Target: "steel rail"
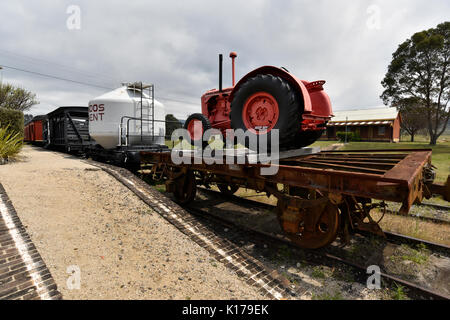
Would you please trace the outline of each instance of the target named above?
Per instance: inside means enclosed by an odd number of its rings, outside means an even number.
[[[321,250],[310,250],[300,248],[287,239],[276,235],[265,232],[241,225],[227,219],[216,216],[190,205],[184,209],[190,213],[198,217],[210,220],[217,224],[218,223],[229,228],[236,228],[249,238],[251,234],[253,240],[256,236],[260,241],[264,241],[268,245],[272,245],[275,243],[307,252],[310,258],[308,262],[316,264],[322,260],[326,260],[333,265],[337,263],[351,267],[361,278],[361,275],[367,275],[367,267]],[[394,276],[381,272],[380,273],[381,278],[388,282],[391,286],[395,284],[404,286],[408,289],[413,298],[417,299],[438,300],[450,300],[450,297]],[[302,256],[303,261],[308,259],[303,256]],[[365,280],[359,282],[366,284]]]
[[[386,238],[392,242],[419,245],[425,245],[432,250],[442,252],[450,256],[450,246],[429,241],[408,236],[399,234],[393,232],[383,231],[386,236]],[[239,197],[234,195],[225,195],[221,192],[200,187],[197,189],[202,192],[208,193],[216,196],[221,197],[227,200],[231,200],[236,203],[241,203],[245,205],[249,205],[251,207],[257,207],[268,210],[275,210],[276,206],[269,204],[253,200],[246,198]],[[356,232],[366,236],[370,234],[375,236],[379,236],[368,232],[358,231]],[[425,219],[425,217],[418,217],[421,219]]]
[[[421,206],[425,206],[430,207],[443,211],[450,211],[450,206],[435,204],[433,203],[423,202],[417,205]]]

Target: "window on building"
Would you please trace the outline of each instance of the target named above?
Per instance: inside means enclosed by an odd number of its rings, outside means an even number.
[[[379,126],[378,129],[378,135],[385,135],[385,127],[383,126]]]

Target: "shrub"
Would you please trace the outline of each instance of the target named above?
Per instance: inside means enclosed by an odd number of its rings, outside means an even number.
[[[356,132],[346,131],[348,132],[337,132],[336,135],[338,139],[342,142],[348,141],[346,142],[353,141],[361,141],[360,133]],[[347,141],[345,138],[347,135]]]
[[[11,158],[13,158],[19,153],[23,143],[23,140],[21,132],[16,132],[10,129],[9,124],[8,126],[0,127],[0,164],[6,162]]]
[[[0,128],[2,128],[9,127],[9,131],[13,132],[14,133],[18,133],[21,137],[23,136],[24,128],[24,116],[22,112],[17,110],[10,109],[4,108],[0,108]]]
[[[351,141],[351,136],[352,138],[353,133],[348,131],[349,132],[337,132],[336,135],[338,139],[342,142],[349,141]],[[346,138],[347,135],[347,140]]]

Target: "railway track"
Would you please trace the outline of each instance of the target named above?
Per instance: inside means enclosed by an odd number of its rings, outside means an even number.
[[[302,250],[310,263],[321,264],[325,263],[332,266],[337,264],[349,267],[353,270],[360,283],[367,281],[367,267],[321,249],[315,250],[301,249],[283,236],[268,233],[237,224],[226,219],[219,218],[197,208],[190,206],[184,209],[195,217],[213,222],[217,225],[226,226],[240,231],[240,238],[246,236],[246,239],[254,238],[254,241],[266,242],[266,246],[277,244],[278,247],[283,246],[287,246],[293,249]],[[450,300],[449,296],[420,286],[409,281],[381,272],[381,277],[389,286],[400,285],[407,288],[409,297],[416,299],[441,300]],[[142,199],[144,199],[142,195],[136,189],[133,183],[128,183],[130,176],[134,181],[137,179],[148,186],[146,183],[127,170],[116,166],[91,161],[87,161],[101,168],[112,175],[127,186],[132,191]],[[423,244],[433,250],[449,254],[450,247],[422,240],[393,233],[385,232],[387,239],[393,242],[399,243],[416,244]],[[232,195],[226,195],[227,199],[237,203],[245,204],[253,207],[257,207],[269,210],[273,210],[275,206],[252,200]],[[285,294],[283,295],[291,296],[295,295],[286,284],[286,278],[283,286],[280,280],[276,278],[277,288]],[[203,188],[197,188],[202,192],[208,193],[214,195],[225,196],[219,192]],[[269,293],[268,296],[279,298],[281,295],[274,295]],[[270,271],[265,271],[270,275]]]
[[[442,205],[427,202],[423,202],[418,205],[418,206],[422,206],[429,207],[442,211],[450,213],[450,206]]]
[[[287,246],[292,249],[300,249],[289,240],[283,237],[240,225],[231,221],[211,215],[204,211],[194,207],[190,206],[187,209],[191,214],[213,222],[217,225],[230,229],[238,230],[241,237],[240,239],[245,239],[246,241],[261,242],[267,246],[276,247],[273,249],[278,249]],[[331,266],[340,265],[344,265],[351,268],[355,274],[357,279],[363,284],[366,284],[367,276],[367,266],[362,265],[322,250],[313,250],[301,249],[305,254],[301,255],[301,258],[313,264],[325,264]],[[446,296],[413,283],[385,273],[381,272],[382,279],[388,283],[391,287],[400,285],[408,289],[408,293],[411,298],[416,299],[449,300],[450,297]]]
[[[184,209],[194,217],[212,222],[214,227],[233,229],[234,235],[227,233],[227,238],[223,240],[227,241],[225,248],[230,250],[232,238],[249,241],[264,243],[268,246],[272,247],[275,245],[279,248],[283,246],[287,246],[292,249],[301,250],[304,254],[302,258],[307,261],[316,264],[327,264],[333,266],[337,264],[346,266],[351,268],[359,282],[364,284],[367,279],[367,267],[323,250],[308,250],[300,249],[289,240],[278,235],[266,233],[247,227],[240,225],[226,219],[214,216],[192,206],[186,206]],[[125,185],[148,204],[154,207],[155,203],[148,199],[146,193],[152,189],[150,186],[127,170],[109,165],[96,163],[95,165],[109,173]],[[286,295],[296,296],[286,284],[286,279],[281,280],[279,275],[271,278],[271,275],[278,274],[272,270],[264,270],[264,268],[259,266],[256,270],[259,276],[263,273],[263,279],[252,279],[253,275],[249,275],[249,281],[256,283],[260,282],[261,290],[265,290],[266,294],[273,298],[279,298]],[[392,287],[396,284],[407,288],[409,297],[416,299],[447,300],[450,298],[446,296],[413,283],[382,272],[381,277],[383,281]],[[196,229],[201,230],[205,230],[203,226],[194,226],[186,227],[179,213],[173,214],[169,213],[166,206],[166,212],[161,212],[161,214],[183,232]],[[241,262],[239,266],[233,265],[229,266],[234,270],[239,270],[241,276],[245,275],[241,266],[259,264],[241,252],[241,248],[233,248],[231,251],[233,255],[219,257],[219,261],[225,262],[233,256],[237,255],[236,250],[241,253],[240,259],[247,259],[251,262]],[[156,201],[159,204],[161,199],[166,197],[155,190],[153,191],[161,194]],[[252,204],[267,208],[267,205],[252,202]],[[200,244],[204,244],[206,239],[194,240]],[[171,216],[177,216],[175,221],[171,221]],[[275,284],[275,289],[269,286]],[[219,247],[218,252],[224,251]],[[222,240],[216,240],[220,244]],[[149,190],[144,192],[143,189]],[[191,235],[188,231],[186,234]],[[191,218],[188,222],[192,222]],[[218,233],[214,233],[216,237]]]
[[[395,233],[393,232],[383,231],[386,236],[386,239],[392,242],[403,244],[424,245],[434,251],[440,252],[450,256],[450,246],[412,237]],[[210,189],[202,188],[198,188],[198,190],[204,193],[212,195],[218,197],[227,197],[228,200],[248,206],[252,207],[256,207],[268,210],[274,210],[276,206],[246,198],[240,197],[233,195],[224,195],[219,192]],[[373,234],[367,232],[360,231],[356,232],[365,236]]]
[[[192,205],[190,205],[185,208],[192,214],[215,223],[225,228],[232,229],[239,233],[240,237],[245,238],[245,242],[252,241],[263,242],[267,246],[274,246],[279,249],[283,246],[287,246],[294,250],[301,250],[302,254],[300,258],[305,259],[312,264],[325,264],[333,266],[337,265],[344,265],[351,268],[360,282],[366,285],[367,275],[367,266],[356,263],[341,256],[335,253],[331,253],[325,249],[313,250],[303,249],[299,248],[288,239],[282,235],[265,232],[233,222],[228,219],[211,214]],[[408,293],[412,298],[417,299],[449,300],[450,297],[418,285],[414,283],[386,273],[381,272],[381,277],[389,286],[400,285],[408,289]],[[401,235],[393,234],[389,234],[388,239],[397,242],[407,243],[407,241],[416,243],[416,239],[412,238],[404,239]],[[258,206],[267,209],[271,206],[258,202],[254,204],[252,200],[252,205]],[[443,246],[438,250],[449,253],[449,247]],[[202,193],[206,190],[207,193],[211,190],[201,188]],[[435,248],[431,243],[425,242],[431,247]],[[211,191],[212,194],[220,194],[217,192]],[[242,198],[231,196],[237,198],[242,199]]]
[[[408,213],[408,216],[415,218],[420,219],[424,221],[429,221],[435,223],[439,223],[450,224],[450,206],[441,205],[432,203],[424,202],[423,202],[419,204],[415,204],[414,206],[419,207],[429,207],[445,213],[447,215],[447,219],[442,219],[434,217],[424,216],[415,214],[412,212]],[[257,195],[253,195],[242,197],[240,197],[240,198],[249,200],[260,197],[264,197],[267,195],[263,194],[255,194]],[[387,209],[386,213],[394,215],[398,215],[399,213],[395,211]],[[257,202],[259,201],[254,201]]]
[[[413,208],[431,208],[435,211],[439,212],[439,216],[425,216],[419,213],[415,213],[415,210],[411,210],[408,214],[408,216],[417,219],[424,221],[428,221],[434,223],[446,224],[450,224],[450,206],[445,206],[431,203],[423,202],[422,203],[413,205]],[[391,210],[387,208],[386,213],[394,215],[399,215],[398,211]]]

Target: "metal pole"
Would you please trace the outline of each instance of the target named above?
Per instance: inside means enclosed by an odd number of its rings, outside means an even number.
[[[154,103],[154,91],[155,93],[154,85],[152,84],[151,88],[152,94],[151,92],[152,96],[152,138],[154,141],[154,135],[155,137],[154,132],[155,134],[154,127],[154,106],[155,108]]]
[[[346,117],[345,132],[345,144],[347,144],[347,127],[348,117]]]
[[[141,135],[141,145],[143,142],[143,120],[142,122],[143,114],[143,94],[142,89],[143,91],[143,85],[141,80],[140,84],[141,96],[141,112],[140,116],[141,120],[140,118],[141,128],[140,127]]]
[[[231,51],[230,56],[232,60],[232,85],[234,88],[235,84],[235,59],[237,56],[238,55],[234,52],[232,52]]]
[[[219,92],[222,92],[222,64],[223,58],[222,54],[219,54]]]

